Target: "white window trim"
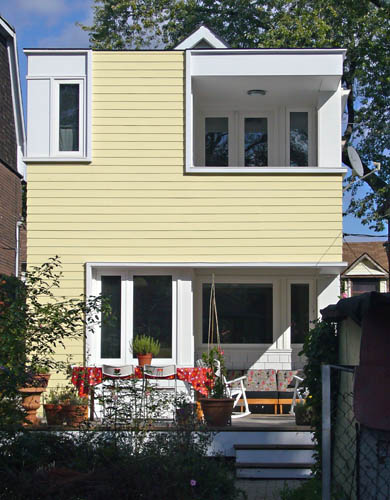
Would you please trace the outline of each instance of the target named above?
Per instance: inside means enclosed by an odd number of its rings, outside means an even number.
[[[133,280],[134,276],[153,275],[172,276],[172,357],[168,358],[153,358],[153,365],[157,366],[161,366],[169,364],[176,364],[177,354],[177,349],[178,301],[177,295],[179,277],[177,272],[168,268],[159,269],[153,268],[133,268],[129,269],[108,266],[107,268],[100,268],[92,270],[92,282],[90,288],[89,294],[95,296],[101,294],[101,276],[121,276],[121,358],[101,358],[100,354],[101,338],[101,330],[100,326],[95,326],[87,336],[87,364],[90,366],[101,366],[104,364],[118,366],[126,364],[138,365],[138,359],[130,354],[130,344],[133,338],[133,295],[134,291]]]
[[[81,77],[77,78],[63,78],[59,79],[55,78],[51,79],[51,129],[50,133],[51,137],[50,146],[50,157],[67,158],[85,158],[85,142],[86,122],[85,118],[86,114],[85,83],[85,78]],[[59,92],[61,84],[79,84],[79,151],[59,151]]]
[[[291,278],[287,280],[287,315],[286,315],[288,322],[287,336],[289,345],[286,347],[290,348],[292,346],[298,346],[302,347],[304,345],[301,343],[292,343],[291,334],[291,284],[309,284],[309,320],[310,322],[314,321],[317,317],[317,307],[316,309],[317,302],[315,294],[315,280],[308,278]],[[310,323],[309,327],[311,328],[312,324]]]
[[[235,138],[236,136],[235,130],[236,126],[235,116],[233,111],[223,110],[214,110],[206,111],[201,110],[198,114],[198,118],[199,122],[195,128],[196,132],[196,144],[198,145],[196,149],[196,156],[201,165],[205,165],[206,162],[205,157],[205,122],[206,118],[212,118],[216,117],[221,118],[228,118],[228,160],[229,166],[234,165],[235,160],[237,157],[237,146]],[[228,167],[211,167],[214,168],[219,168],[223,169]]]
[[[245,118],[267,118],[267,141],[268,161],[268,165],[262,168],[267,168],[275,164],[275,135],[274,116],[274,112],[258,110],[256,111],[243,111],[238,113],[238,137],[237,137],[239,148],[239,160],[237,164],[241,167],[248,168],[261,168],[256,166],[252,167],[245,166]]]
[[[308,107],[302,107],[298,108],[290,107],[286,107],[286,121],[285,119],[286,126],[286,160],[287,168],[297,168],[297,169],[314,167],[318,170],[316,158],[315,147],[315,122],[313,114],[313,109]],[[308,113],[308,166],[298,166],[296,167],[290,166],[290,114],[294,112],[304,112]]]
[[[280,308],[281,304],[280,295],[280,279],[273,277],[256,276],[252,277],[248,276],[226,275],[215,276],[215,284],[223,283],[257,284],[268,284],[272,285],[273,311],[273,330],[272,335],[273,339],[273,343],[244,343],[240,344],[232,343],[226,343],[220,344],[227,349],[249,349],[259,347],[269,348],[270,346],[274,346],[278,339],[278,335],[280,331]],[[204,283],[210,283],[210,277],[200,275],[197,279],[197,284],[195,300],[196,300],[195,312],[197,312],[197,320],[198,326],[195,335],[195,344],[198,349],[206,350],[208,343],[203,343],[202,326],[203,309],[202,304],[202,291]],[[218,296],[216,296],[217,308],[218,310]]]

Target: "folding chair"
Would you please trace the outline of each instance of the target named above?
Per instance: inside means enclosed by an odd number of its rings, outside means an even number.
[[[291,406],[288,414],[295,415],[294,407],[296,406],[297,398],[298,397],[300,401],[305,400],[309,393],[308,389],[300,387],[299,388],[300,384],[305,380],[297,375],[292,375],[295,380],[294,391]]]
[[[177,395],[177,374],[176,365],[157,366],[149,365],[143,365],[143,374],[144,382],[148,380],[174,380],[174,401],[176,401]],[[165,391],[170,390],[170,387],[159,387],[158,384],[155,388],[158,390]],[[175,414],[175,404],[173,410]],[[144,386],[146,389],[146,383],[144,383]],[[175,415],[172,416],[175,418]]]
[[[119,398],[126,398],[126,387],[121,382],[133,377],[135,373],[135,369],[133,365],[112,366],[113,365],[102,365],[102,369],[103,379],[108,379],[112,381],[111,387],[109,387],[103,383],[103,419],[112,420],[116,425],[121,419],[120,411],[118,409],[118,404]],[[108,400],[108,406],[106,403]]]

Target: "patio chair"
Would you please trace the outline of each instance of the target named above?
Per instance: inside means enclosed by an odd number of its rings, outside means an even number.
[[[168,380],[174,380],[174,401],[176,401],[177,395],[177,374],[176,365],[157,366],[149,365],[143,365],[143,376],[146,389],[146,380]],[[168,391],[172,388],[166,386],[162,388],[156,384],[155,389],[163,391]]]
[[[245,375],[228,381],[225,376],[221,374],[220,363],[218,360],[215,360],[216,366],[217,368],[215,373],[217,377],[222,377],[222,380],[226,388],[226,392],[229,398],[234,398],[233,409],[237,406],[240,400],[243,399],[244,403],[244,411],[234,412],[232,413],[231,418],[234,419],[245,417],[251,414],[248,403],[246,395],[246,391],[244,383],[247,377]]]
[[[303,378],[297,375],[292,376],[295,380],[294,391],[290,409],[289,412],[292,415],[296,414],[295,413],[294,409],[296,405],[297,400],[297,396],[300,401],[301,401],[306,399],[309,393],[308,389],[306,388],[300,387],[300,385],[304,380]]]
[[[126,388],[126,381],[134,377],[135,373],[135,367],[132,365],[115,366],[102,364],[102,369],[103,379],[112,381],[110,385],[108,385],[103,383],[102,390],[103,419],[117,424],[120,419],[120,414],[119,407],[124,397],[126,398],[127,391]]]

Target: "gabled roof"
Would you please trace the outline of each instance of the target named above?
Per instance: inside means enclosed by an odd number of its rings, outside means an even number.
[[[209,28],[205,25],[201,25],[180,43],[175,47],[175,50],[183,50],[197,48],[209,48],[224,49],[229,48],[225,41]]]
[[[372,267],[377,270],[378,274],[388,274],[388,266],[387,255],[382,241],[374,241],[372,242],[344,242],[343,247],[343,261],[347,261],[348,266],[341,275],[347,275],[352,269],[365,260],[371,263]]]
[[[26,137],[25,136],[25,129],[21,91],[18,60],[16,36],[14,29],[5,19],[0,16],[0,35],[6,39],[7,43],[9,58],[10,73],[12,93],[12,99],[14,114],[17,145],[17,171],[25,180],[26,176],[26,168],[23,159],[25,152]]]

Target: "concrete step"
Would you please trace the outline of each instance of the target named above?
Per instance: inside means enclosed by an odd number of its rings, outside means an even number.
[[[234,446],[236,453],[236,463],[263,463],[267,462],[274,463],[288,463],[292,464],[297,463],[314,463],[313,453],[314,447],[313,445],[236,445]]]
[[[242,479],[309,479],[311,476],[311,463],[306,463],[302,462],[293,464],[289,463],[255,462],[250,462],[236,463],[236,477]]]

